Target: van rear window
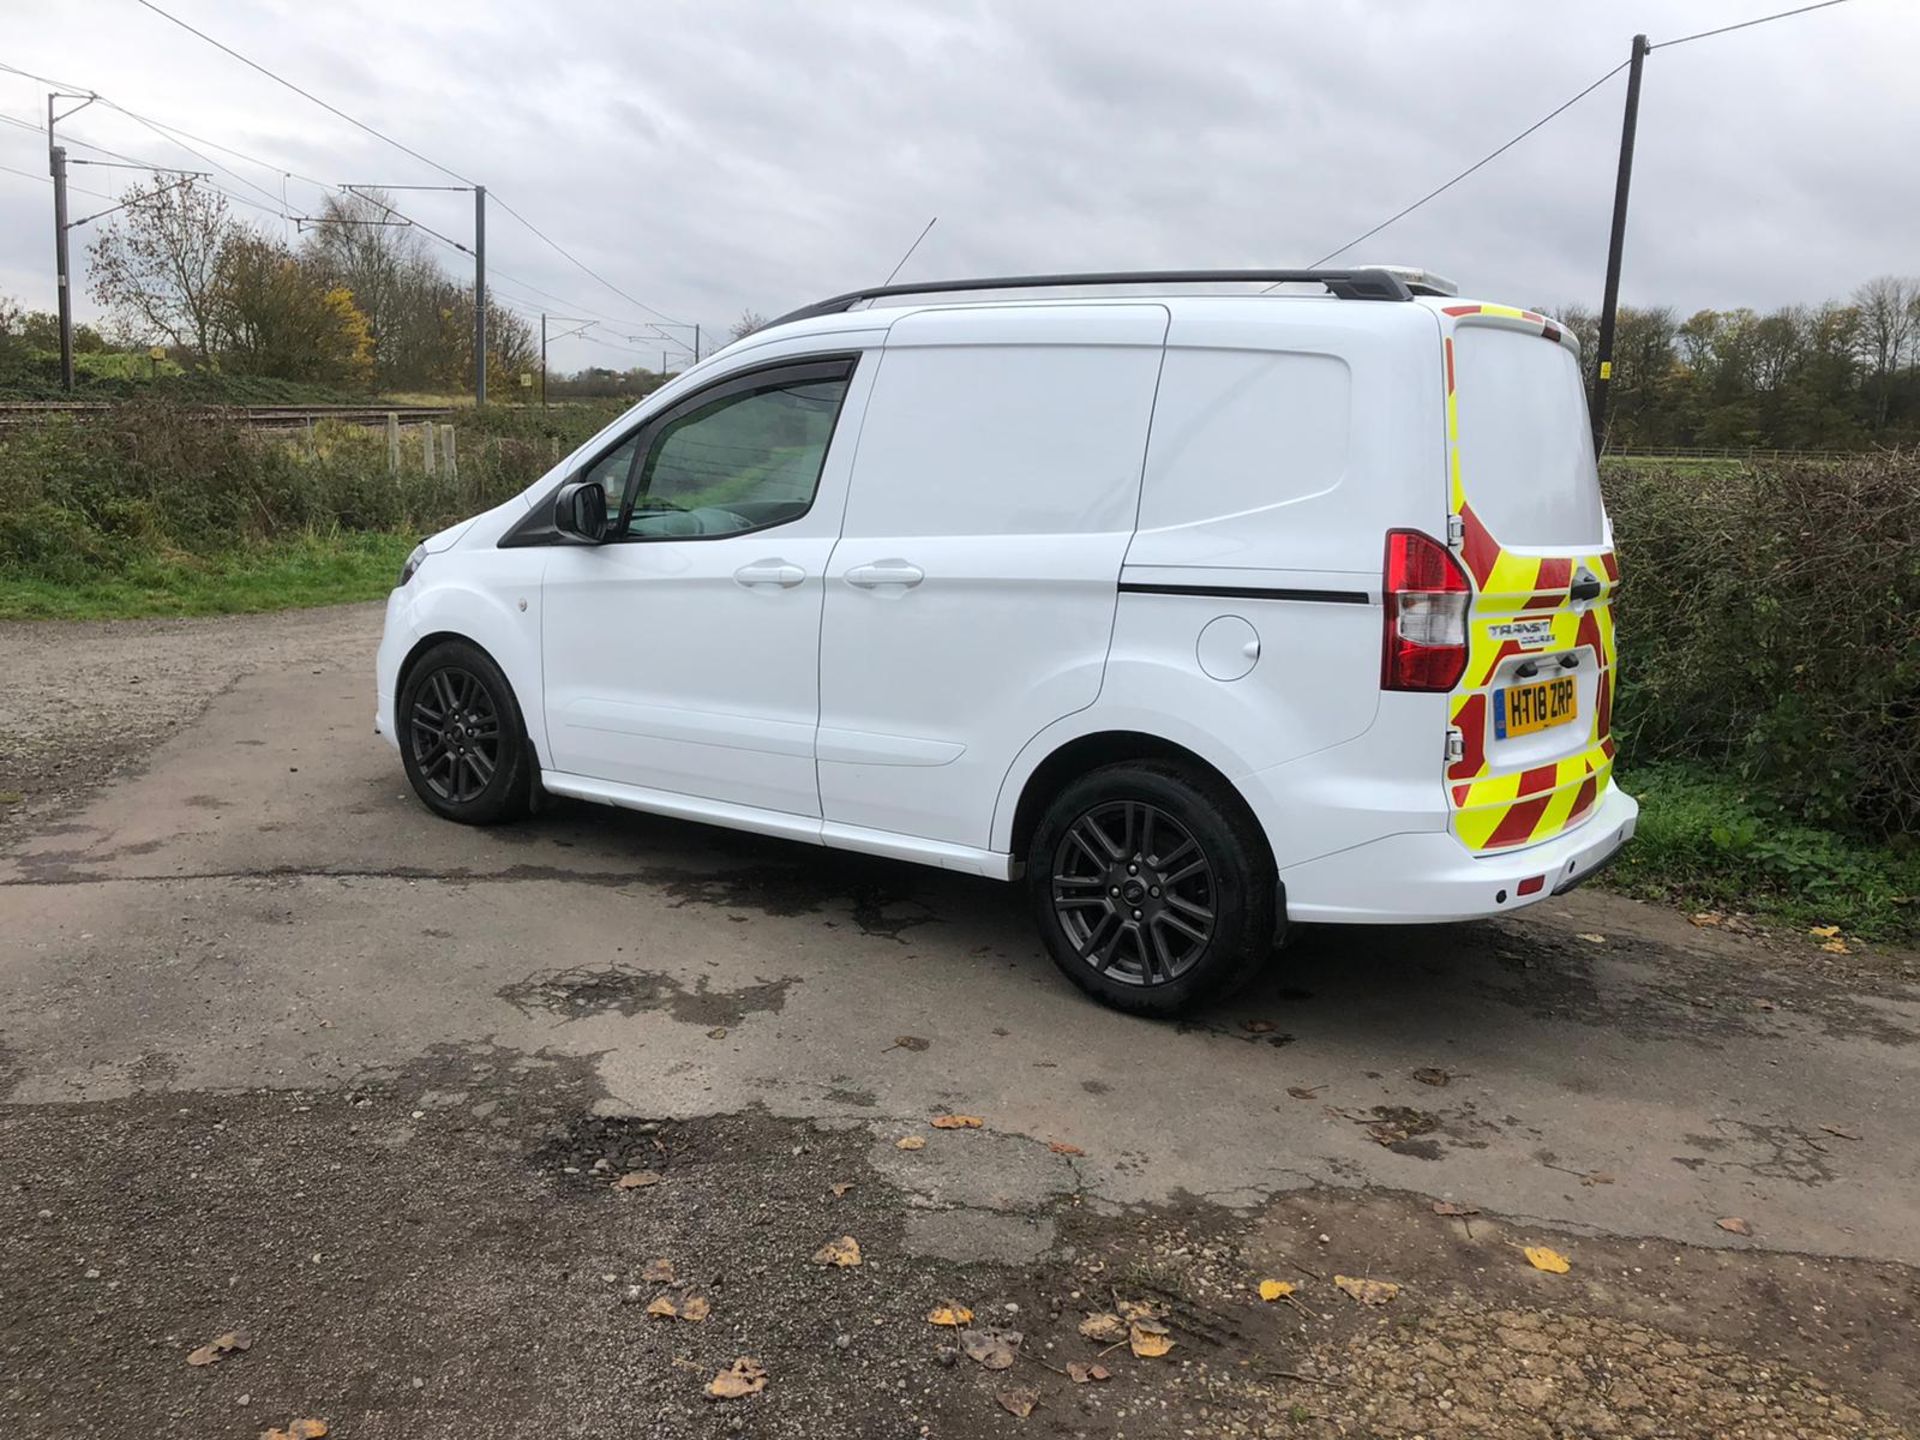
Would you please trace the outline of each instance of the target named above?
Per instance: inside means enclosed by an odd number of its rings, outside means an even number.
[[[1461,474],[1468,502],[1502,546],[1529,548],[1598,547],[1605,540],[1605,521],[1579,364],[1567,347],[1521,331],[1464,323],[1455,330],[1454,357]]]

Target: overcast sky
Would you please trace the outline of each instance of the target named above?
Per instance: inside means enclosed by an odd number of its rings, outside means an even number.
[[[659,363],[652,312],[722,330],[746,306],[769,314],[884,277],[933,214],[940,220],[901,278],[1076,269],[1305,265],[1417,198],[1623,60],[1636,28],[1660,40],[1786,8],[1793,0],[1634,0],[1605,4],[1534,0],[977,0],[655,0],[642,4],[479,0],[158,0],[165,8],[442,165],[482,182],[623,292],[601,286],[496,207],[487,233],[497,295],[522,310],[597,316],[605,343],[556,346],[555,365]],[[1651,54],[1647,63],[1622,298],[1692,309],[1823,300],[1879,273],[1920,273],[1920,3],[1852,0],[1833,8]],[[282,168],[323,182],[450,183],[443,177],[127,0],[0,0],[0,61],[104,94],[132,111],[273,162],[270,169],[207,150],[260,189],[222,173],[218,183],[269,208],[233,210],[278,230]],[[1487,298],[1553,306],[1599,299],[1625,73],[1460,185],[1342,259],[1425,264]],[[0,293],[51,308],[51,198],[47,184],[0,171]],[[156,163],[207,167],[125,116],[95,105],[63,126],[77,157],[83,139]],[[464,241],[472,229],[467,196],[403,196],[407,211]],[[0,115],[43,122],[46,85],[0,72]],[[0,165],[44,175],[45,139],[0,123]],[[74,185],[115,192],[127,172],[75,168]],[[291,214],[318,206],[315,185],[287,180]],[[77,313],[96,313],[84,291],[84,231],[76,237]]]

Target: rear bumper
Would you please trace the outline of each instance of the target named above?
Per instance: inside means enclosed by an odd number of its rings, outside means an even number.
[[[1448,832],[1404,833],[1387,837],[1281,870],[1290,922],[1419,923],[1474,919],[1521,908],[1572,888],[1610,862],[1635,831],[1639,807],[1630,795],[1610,786],[1588,821],[1569,833],[1524,849],[1475,856]]]

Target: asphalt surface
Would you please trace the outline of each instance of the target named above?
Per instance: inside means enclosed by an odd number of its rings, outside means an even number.
[[[1483,926],[1307,932],[1232,1005],[1171,1025],[1097,1009],[1051,969],[1010,887],[566,802],[517,827],[477,832],[434,819],[370,725],[375,609],[191,625],[0,630],[10,742],[0,775],[22,792],[0,869],[0,1423],[6,1435],[249,1434],[322,1415],[338,1434],[975,1434],[1618,1433],[1894,1434],[1920,1412],[1911,1325],[1920,1310],[1920,997],[1902,960],[1834,972],[1807,947],[1764,945],[1591,892]],[[1371,1411],[1353,1397],[1384,1314],[1408,1328],[1499,1308],[1585,1318],[1594,1364],[1441,1406],[1448,1367],[1532,1365],[1520,1341],[1425,1366],[1399,1410]],[[1113,1382],[1075,1386],[1059,1367],[1093,1354],[1075,1322],[1141,1296],[1182,1342],[1167,1360],[1112,1356]],[[1605,1354],[1639,1344],[1593,1326],[1644,1326],[1645,1346],[1681,1345],[1674,1396],[1746,1395],[1755,1412],[1612,1400]],[[944,1297],[1028,1333],[1015,1370],[980,1368],[923,1318]],[[171,676],[166,724],[116,731],[112,677],[133,664]],[[642,1267],[672,1257],[713,1314],[692,1324],[644,1317]],[[765,1393],[708,1401],[701,1387],[742,1354],[765,1362]],[[1340,1267],[1407,1285],[1378,1316],[1329,1287]],[[1307,1306],[1261,1305],[1248,1287],[1274,1273],[1320,1292]],[[813,1266],[812,1250],[845,1231],[866,1247],[859,1268]],[[1567,1277],[1532,1270],[1516,1246],[1553,1243],[1575,1261]],[[239,1326],[254,1346],[189,1367],[185,1353]],[[993,1398],[1023,1375],[1042,1399],[1024,1421]],[[951,1111],[982,1119],[979,1129],[928,1126]],[[1435,1217],[1436,1198],[1482,1217]]]

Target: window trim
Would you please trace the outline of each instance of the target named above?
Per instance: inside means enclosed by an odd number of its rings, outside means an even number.
[[[855,351],[779,359],[729,373],[686,395],[613,439],[565,475],[535,502],[529,514],[498,541],[498,549],[561,544],[550,509],[559,488],[578,479],[629,442],[636,442],[620,497],[616,523],[619,533],[610,533],[603,544],[718,541],[758,533],[791,524],[812,512],[848,395],[844,390],[833,414],[826,450],[806,509],[783,519],[743,529],[709,534],[636,536],[625,533],[631,518],[639,478],[664,429],[687,414],[731,397],[796,383],[834,379],[850,383],[864,352]]]

